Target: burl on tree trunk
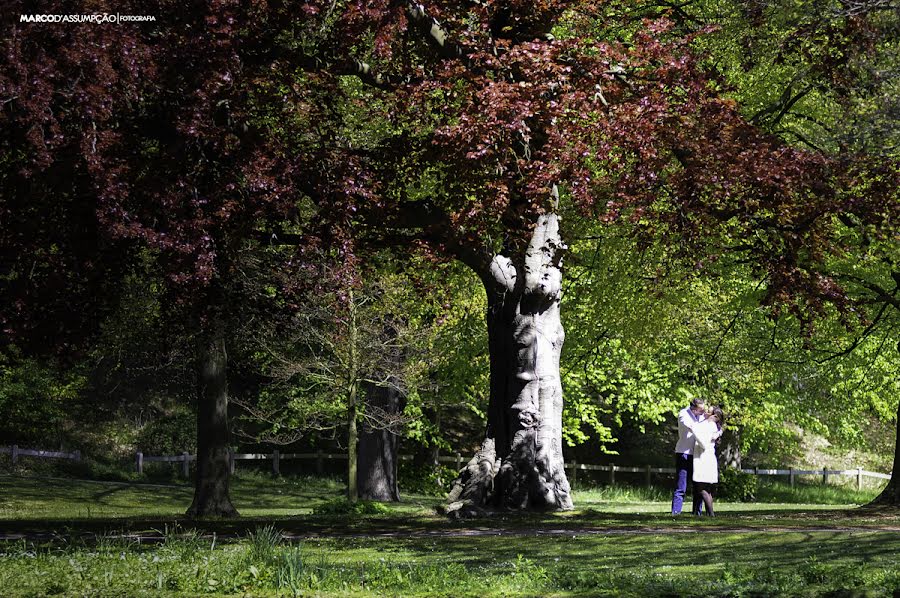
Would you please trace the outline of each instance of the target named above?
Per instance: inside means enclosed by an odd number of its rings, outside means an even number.
[[[239,515],[230,499],[229,492],[230,474],[228,448],[228,431],[227,357],[225,346],[223,325],[217,324],[209,334],[200,342],[198,358],[197,460],[194,499],[186,514],[190,517],[231,517]]]
[[[562,453],[562,392],[558,362],[565,337],[560,315],[562,253],[566,249],[560,238],[558,215],[551,213],[539,217],[524,257],[517,262],[503,255],[494,256],[484,279],[488,297],[487,323],[489,335],[490,368],[490,397],[486,437],[480,449],[460,474],[450,493],[448,511],[451,516],[472,516],[492,508],[523,509],[569,509],[573,506]]]

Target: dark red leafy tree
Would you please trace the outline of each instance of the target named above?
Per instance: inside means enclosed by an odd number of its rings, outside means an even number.
[[[834,247],[834,216],[849,212],[876,230],[888,231],[896,218],[896,165],[881,165],[868,187],[846,184],[859,160],[797,150],[741,120],[732,102],[719,96],[720,82],[701,67],[686,38],[664,18],[641,21],[616,40],[593,37],[593,2],[441,2],[429,5],[381,0],[373,2],[167,3],[142,4],[135,12],[157,11],[157,24],[112,29],[14,27],[5,44],[0,91],[6,128],[15,129],[23,141],[8,149],[41,176],[63,161],[83,173],[79,205],[95,205],[100,236],[151,248],[169,273],[174,296],[192,307],[208,373],[200,429],[224,430],[222,323],[226,288],[236,250],[263,229],[283,241],[293,240],[278,229],[296,228],[349,256],[362,257],[369,246],[405,246],[464,262],[481,278],[487,293],[491,383],[486,439],[453,488],[452,511],[466,513],[488,506],[515,508],[572,508],[562,457],[559,358],[564,336],[559,317],[564,247],[559,215],[632,223],[637,234],[667,237],[689,252],[713,253],[721,243],[738,244],[769,278],[767,301],[806,313],[828,302],[845,306],[843,288],[811,267]],[[52,47],[85,46],[78,59],[38,73]],[[77,65],[96,56],[109,66],[100,78],[79,78]],[[230,504],[207,500],[198,481],[199,513],[230,513]],[[209,479],[227,480],[221,451],[202,457],[216,470]],[[221,447],[224,441],[217,431],[206,446]],[[54,146],[54,130],[65,132]]]
[[[488,506],[515,508],[571,508],[570,488],[564,472],[560,434],[562,399],[557,366],[564,336],[559,317],[564,242],[558,215],[633,223],[636,234],[667,238],[700,263],[728,246],[745,254],[767,278],[766,302],[776,309],[789,309],[807,320],[830,303],[849,314],[851,307],[842,286],[815,268],[832,252],[844,250],[835,218],[849,213],[882,236],[890,235],[897,216],[896,163],[867,164],[864,155],[831,156],[792,147],[743,120],[715,74],[705,71],[691,48],[691,36],[679,33],[665,17],[623,25],[616,40],[591,36],[596,2],[441,2],[429,4],[354,1],[341,10],[328,3],[305,4],[308,19],[295,23],[294,39],[303,40],[279,58],[304,68],[306,88],[327,89],[341,124],[318,141],[329,166],[329,177],[315,180],[315,197],[323,209],[339,201],[342,234],[372,242],[421,246],[424,250],[461,260],[477,273],[487,290],[491,377],[490,403],[484,444],[458,478],[451,496],[451,511],[466,513]],[[363,86],[349,84],[347,75],[355,75]]]
[[[227,323],[239,312],[229,292],[240,252],[260,236],[261,223],[287,220],[299,199],[293,169],[298,162],[290,147],[266,126],[263,106],[272,101],[267,84],[280,78],[270,61],[255,63],[248,58],[272,47],[263,6],[246,7],[236,2],[45,2],[39,12],[62,15],[115,13],[156,16],[156,23],[126,24],[19,23],[19,15],[34,12],[29,2],[4,6],[0,50],[0,179],[0,200],[3,310],[0,316],[5,341],[27,348],[70,352],[85,343],[116,296],[117,281],[137,255],[150,256],[167,281],[167,308],[195,346],[197,378],[198,452],[195,497],[188,514],[225,516],[237,514],[228,495],[227,359],[225,345]]]

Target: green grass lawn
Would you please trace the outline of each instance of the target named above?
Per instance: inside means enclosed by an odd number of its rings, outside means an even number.
[[[92,520],[130,518],[179,518],[190,504],[193,488],[188,483],[166,484],[97,481],[0,475],[0,521],[19,520]],[[242,515],[248,518],[296,518],[327,510],[327,505],[344,497],[343,483],[332,478],[306,477],[272,477],[260,474],[248,473],[233,477],[231,496]],[[760,488],[760,502],[747,503],[716,501],[719,515],[774,511],[846,510],[866,503],[877,495],[877,489],[857,491],[841,486],[801,486],[792,490],[787,484],[773,483]],[[573,520],[595,512],[627,515],[668,516],[670,492],[662,488],[603,487],[574,490],[576,508],[573,512],[547,515],[543,519]],[[387,517],[433,517],[437,506],[444,502],[439,497],[404,494],[402,503],[384,505],[385,509],[375,514]]]
[[[717,501],[717,518],[670,517],[668,490],[657,488],[610,487],[581,489],[574,492],[576,510],[560,513],[506,514],[478,524],[515,528],[552,525],[570,527],[622,526],[713,527],[792,525],[809,526],[821,520],[830,525],[883,525],[883,517],[867,518],[852,511],[875,496],[875,490],[860,492],[843,487],[811,487],[794,489],[776,484],[760,491],[762,499],[780,498],[811,502],[770,502],[736,503]],[[182,515],[191,501],[192,487],[187,484],[151,484],[11,476],[0,476],[0,530],[56,529],[61,526],[94,530],[112,528],[157,527],[177,523],[186,524]],[[389,527],[404,529],[442,529],[451,524],[435,510],[444,502],[440,497],[406,494],[400,503],[373,506],[348,519],[342,483],[332,478],[302,477],[273,478],[262,474],[248,473],[234,477],[231,494],[243,517],[236,521],[204,524],[204,529],[228,530],[232,534],[244,533],[265,521],[277,521],[284,529],[313,532],[337,526],[359,530]]]
[[[508,596],[512,595],[739,596],[803,595],[889,596],[900,587],[900,534],[880,532],[720,532],[715,530],[637,535],[571,535],[528,538],[502,536],[378,538],[366,537],[317,538],[288,543],[262,530],[239,541],[226,543],[188,533],[179,535],[170,531],[159,544],[149,546],[122,539],[102,540],[93,544],[41,545],[19,542],[0,547],[0,595],[11,596],[73,595],[108,596],[172,595],[189,596],[204,594],[246,596],[325,595],[365,595]]]
[[[192,498],[189,485],[151,485],[0,476],[0,532],[26,533],[28,538],[0,542],[0,596],[88,595],[93,596],[176,595],[293,596],[389,595],[494,596],[524,595],[727,596],[807,595],[888,596],[900,588],[900,532],[898,513],[855,510],[875,491],[860,494],[846,488],[798,489],[788,499],[823,499],[833,504],[719,503],[718,518],[671,517],[668,513],[668,492],[663,489],[604,488],[576,491],[576,510],[568,513],[506,514],[483,520],[450,523],[434,511],[440,498],[407,495],[399,505],[363,506],[361,514],[349,515],[342,500],[343,486],[335,480],[312,478],[272,478],[253,474],[236,477],[232,497],[244,516],[238,521],[211,521],[195,526],[180,517]],[[783,497],[786,490],[776,486],[760,496]]]

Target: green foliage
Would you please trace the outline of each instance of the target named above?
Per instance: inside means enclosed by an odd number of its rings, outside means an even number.
[[[422,323],[427,323],[412,359],[416,360],[422,373],[419,387],[410,396],[405,409],[407,423],[405,437],[427,447],[435,447],[448,452],[459,446],[480,440],[473,431],[483,429],[484,413],[488,400],[489,367],[485,321],[486,297],[481,282],[468,270],[458,264],[422,265],[415,277],[417,284],[433,290],[414,307]]]
[[[33,359],[22,359],[14,352],[0,355],[0,434],[3,444],[18,444],[24,448],[31,447],[44,449],[56,447],[68,440],[70,417],[79,407],[80,394],[86,385],[86,378],[80,368],[65,368],[51,362],[43,362]]]
[[[717,497],[728,500],[732,500],[744,502],[750,502],[755,500],[759,491],[759,481],[757,476],[750,474],[744,473],[734,468],[726,467],[720,473],[719,483],[717,489]]]
[[[455,468],[445,465],[431,465],[425,464],[416,466],[409,462],[401,462],[399,468],[399,487],[401,491],[430,496],[444,496],[448,492],[457,474]]]
[[[138,434],[136,441],[137,449],[148,455],[177,455],[183,452],[194,453],[196,449],[196,417],[189,409],[181,408],[173,412],[155,419],[143,427]]]
[[[564,436],[569,445],[580,444],[592,437],[607,452],[612,452],[618,430],[627,421],[658,423],[683,403],[678,389],[689,382],[691,374],[684,345],[665,345],[681,328],[673,325],[671,309],[646,280],[655,274],[656,266],[650,252],[641,253],[635,241],[616,228],[601,232],[596,227],[583,231],[585,240],[571,242],[562,313],[567,336],[561,360],[561,372],[565,399]],[[660,330],[667,330],[665,337],[658,334]]]
[[[345,498],[337,498],[321,504],[317,506],[313,509],[313,514],[327,516],[367,516],[384,514],[388,512],[388,508],[383,503],[375,501],[366,501],[360,500],[355,502],[351,502]]]
[[[677,257],[669,244],[645,245],[614,228],[577,230],[582,239],[571,243],[563,319],[568,333],[561,362],[565,399],[564,436],[571,445],[592,439],[609,452],[615,452],[615,440],[624,426],[643,432],[646,425],[669,421],[695,394],[723,407],[743,451],[762,455],[775,466],[796,458],[802,429],[814,432],[843,447],[863,446],[871,433],[871,416],[892,422],[900,395],[900,362],[896,359],[897,329],[889,318],[870,330],[863,322],[875,320],[878,311],[860,312],[861,322],[847,322],[834,310],[824,310],[813,330],[793,315],[783,314],[774,319],[771,310],[759,305],[765,282],[730,255],[700,268]],[[873,281],[887,287],[889,276],[873,257],[863,269]]]
[[[416,305],[420,298],[406,273],[398,272],[390,256],[378,256],[358,285],[345,284],[329,291],[307,297],[302,305],[295,306],[295,313],[288,321],[261,323],[245,343],[253,370],[262,374],[266,383],[250,398],[236,397],[235,401],[246,408],[239,421],[244,434],[252,438],[287,444],[318,433],[331,433],[346,427],[351,396],[361,421],[367,418],[377,425],[393,425],[396,414],[385,415],[374,409],[366,411],[365,392],[368,387],[395,388],[405,396],[415,399],[428,360],[416,358],[422,354],[422,338],[428,325]],[[413,399],[413,409],[422,405]]]

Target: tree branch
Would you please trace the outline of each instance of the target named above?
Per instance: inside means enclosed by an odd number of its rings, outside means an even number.
[[[411,20],[426,37],[431,46],[441,55],[446,58],[456,58],[463,57],[466,53],[465,49],[449,40],[449,34],[442,24],[432,17],[428,15],[423,5],[414,1],[410,1],[407,5],[407,11]]]

